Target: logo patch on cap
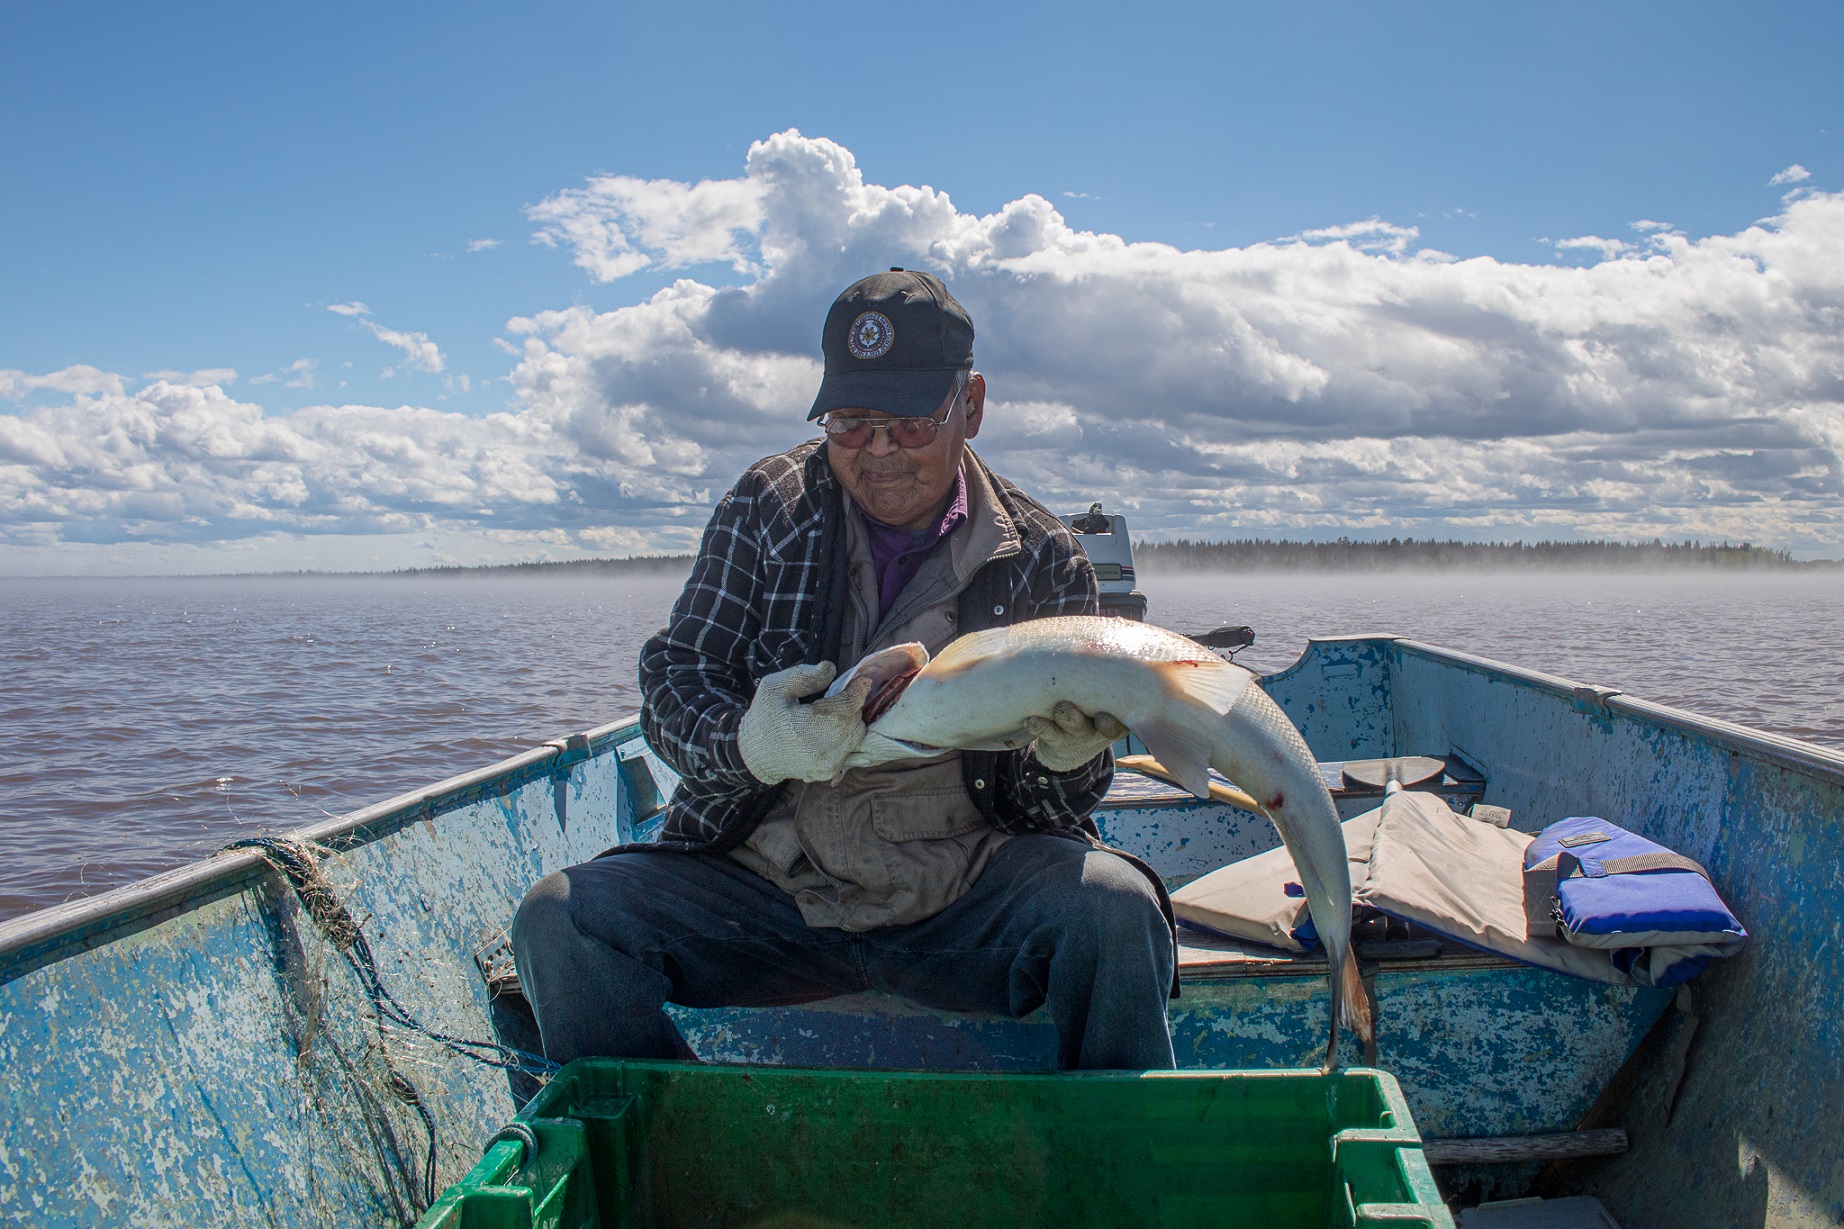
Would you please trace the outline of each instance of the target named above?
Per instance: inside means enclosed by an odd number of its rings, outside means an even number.
[[[890,320],[880,312],[868,311],[861,314],[852,322],[847,335],[848,347],[853,356],[861,360],[869,360],[879,358],[888,352],[894,344],[894,328]]]

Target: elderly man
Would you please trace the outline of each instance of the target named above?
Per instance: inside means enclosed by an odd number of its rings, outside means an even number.
[[[962,307],[933,275],[896,269],[858,281],[833,303],[822,336],[826,372],[811,412],[827,436],[754,464],[718,505],[669,624],[644,647],[642,724],[651,747],[682,776],[657,843],[624,847],[541,880],[523,901],[512,931],[517,965],[549,1056],[691,1057],[663,1008],[787,1004],[876,989],[937,1009],[1023,1015],[1047,1004],[1064,1067],[1149,1069],[1174,1064],[1164,1006],[1175,972],[1169,904],[1151,871],[1101,845],[1089,814],[1109,786],[1117,721],[1066,706],[1033,725],[1034,744],[1019,752],[960,752],[872,769],[841,769],[862,736],[866,680],[819,699],[841,665],[892,644],[919,640],[934,654],[962,633],[1037,617],[1097,612],[1098,582],[1077,541],[1055,517],[989,468],[965,445],[982,427],[986,387],[972,360],[973,327]]]

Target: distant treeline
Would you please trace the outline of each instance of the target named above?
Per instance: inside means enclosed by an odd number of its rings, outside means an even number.
[[[682,573],[689,571],[693,560],[691,555],[658,555],[620,558],[605,558],[552,562],[531,562],[498,565],[456,566],[400,569],[384,573],[368,574],[400,577],[467,577],[535,577],[555,575],[584,576],[616,576],[642,574]]]
[[[1669,543],[1656,538],[1650,542],[1589,541],[1477,542],[1406,539],[1360,540],[1342,538],[1324,542],[1250,539],[1218,542],[1195,541],[1141,542],[1135,545],[1135,563],[1141,572],[1245,570],[1290,571],[1346,571],[1463,568],[1671,568],[1778,569],[1812,566],[1795,561],[1789,552],[1742,544]]]
[[[1830,561],[1802,564],[1787,552],[1748,544],[1652,541],[1645,543],[1609,541],[1477,542],[1406,539],[1358,540],[1343,538],[1327,542],[1249,539],[1229,541],[1141,541],[1133,549],[1140,572],[1253,570],[1278,571],[1348,571],[1461,568],[1672,568],[1779,569],[1844,566]],[[428,578],[611,576],[684,574],[693,563],[690,555],[648,556],[492,565],[413,568],[350,575]]]

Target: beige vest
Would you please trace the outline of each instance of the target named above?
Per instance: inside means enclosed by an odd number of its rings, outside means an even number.
[[[791,783],[786,796],[731,857],[793,895],[808,926],[860,931],[920,921],[938,913],[969,890],[998,846],[1009,838],[986,823],[964,788],[958,751],[932,760],[848,771],[839,783]],[[958,598],[981,565],[1019,550],[1017,531],[998,503],[980,468],[969,459],[962,464],[968,491],[968,519],[933,549],[883,620],[878,618],[878,587],[868,539],[847,495],[845,513],[851,584],[840,655],[842,668],[873,650],[917,640],[935,655],[955,637]]]

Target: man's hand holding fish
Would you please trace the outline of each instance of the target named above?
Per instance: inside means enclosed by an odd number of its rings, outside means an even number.
[[[1033,737],[1032,750],[1040,762],[1051,768],[1065,771],[1072,770],[1092,759],[1129,732],[1116,718],[1105,712],[1089,715],[1067,700],[1060,700],[1053,706],[1050,718],[1032,716],[1024,719],[1022,728]]]
[[[837,694],[828,693],[806,705],[799,701],[821,692],[835,675],[831,663],[793,666],[765,677],[738,727],[739,751],[750,770],[763,784],[774,785],[786,780],[821,781],[834,779],[842,772],[847,758],[862,741],[866,727],[861,714],[873,684],[869,678],[860,679]]]

